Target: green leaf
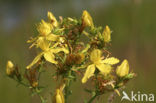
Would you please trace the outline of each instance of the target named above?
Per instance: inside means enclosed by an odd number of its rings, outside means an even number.
[[[93,98],[96,94],[96,92],[94,91],[92,91],[92,96]]]
[[[135,75],[135,73],[130,73],[123,78],[125,79],[132,79]]]

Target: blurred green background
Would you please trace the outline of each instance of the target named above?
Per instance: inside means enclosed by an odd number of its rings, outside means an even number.
[[[112,46],[110,50],[114,56],[122,60],[126,58],[129,60],[130,67],[136,74],[137,72],[137,77],[130,81],[125,89],[125,90],[129,95],[132,90],[136,93],[139,91],[147,94],[151,93],[156,94],[156,79],[155,81],[156,73],[156,53],[156,35],[156,0],[28,0],[24,1],[20,0],[1,0],[0,3],[0,103],[40,103],[38,96],[31,97],[29,89],[22,86],[17,86],[17,83],[12,80],[5,75],[5,67],[7,60],[11,60],[20,67],[21,67],[21,71],[24,71],[24,67],[29,64],[36,54],[34,49],[28,50],[29,44],[26,43],[30,36],[34,36],[37,35],[35,28],[37,23],[42,19],[46,18],[47,11],[52,11],[56,17],[60,16],[67,17],[80,17],[83,10],[87,9],[92,16],[94,20],[94,24],[101,26],[109,25],[113,31],[112,36]],[[79,78],[77,82],[74,83],[72,87],[73,91],[73,94],[70,98],[71,103],[83,103],[82,99],[89,96],[83,92],[83,87],[89,86],[90,84],[86,85],[82,85]],[[43,83],[49,86],[43,94],[50,101],[51,96],[50,92],[54,91],[56,85],[52,78],[50,74],[46,72],[43,76]],[[99,99],[99,103],[105,103],[109,95],[104,95]],[[120,103],[121,97],[116,97],[114,103]],[[122,103],[128,103],[130,102],[124,101]]]

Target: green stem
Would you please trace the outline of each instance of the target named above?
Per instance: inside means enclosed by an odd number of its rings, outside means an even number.
[[[37,95],[40,97],[41,103],[46,103],[46,100],[39,94]]]
[[[71,93],[70,89],[71,81],[72,81],[70,77],[71,75],[71,69],[68,73],[66,82],[65,93],[65,103],[68,103],[68,97],[70,94]]]
[[[92,103],[95,99],[97,96],[102,95],[102,93],[101,93],[96,90],[95,90],[95,92],[94,97],[93,95],[91,99],[90,97],[90,100],[86,103]],[[96,85],[95,86],[96,89],[98,88],[97,85]],[[97,73],[95,76],[97,80]],[[95,83],[95,84],[98,84],[96,82],[98,81],[94,81]]]
[[[94,100],[99,94],[96,93],[87,103],[92,103]]]
[[[35,88],[35,91],[39,97],[41,101],[41,103],[46,103],[46,101],[40,93],[40,90],[37,88]]]
[[[30,87],[30,86],[26,84],[21,81],[17,80],[13,78],[13,81],[14,79],[17,83],[26,87]]]

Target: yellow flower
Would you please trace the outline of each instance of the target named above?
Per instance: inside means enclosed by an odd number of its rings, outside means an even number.
[[[89,13],[85,10],[84,9],[82,16],[82,21],[84,22],[85,26],[89,26],[94,27],[93,21],[92,18]]]
[[[58,23],[55,17],[52,12],[50,12],[48,11],[47,15],[50,22],[52,22],[52,25],[55,27],[59,26],[58,25]]]
[[[40,40],[41,37],[46,39],[46,40],[55,42],[56,41],[62,43],[62,42],[64,39],[65,38],[58,36],[60,35],[56,35],[52,33],[51,33],[53,29],[53,27],[59,26],[58,25],[58,23],[56,19],[52,13],[50,12],[48,12],[47,15],[50,22],[51,23],[47,22],[43,21],[45,20],[41,20],[40,24],[37,26],[37,29],[39,33],[39,36],[38,36],[34,38],[30,38],[32,39],[27,41],[28,43],[32,43],[32,45],[28,48],[31,48],[36,45],[39,45],[37,44],[41,41]],[[62,32],[63,30],[64,29],[59,29],[59,32]]]
[[[121,64],[121,65],[117,67],[116,72],[116,73],[119,77],[123,77],[127,75],[128,75],[129,71],[129,65],[127,60],[125,59]]]
[[[40,21],[42,22],[38,25],[37,29],[40,35],[45,36],[49,34],[50,32],[51,34],[51,31],[53,28],[51,24],[46,22],[43,20]]]
[[[104,39],[104,42],[109,43],[111,40],[111,31],[109,27],[110,26],[106,26],[102,34]]]
[[[27,43],[29,43],[33,42],[31,46],[28,48],[31,48],[36,45],[38,48],[38,46],[40,42],[40,40],[45,39],[49,41],[56,42],[56,41],[61,43],[64,42],[64,38],[59,36],[60,35],[51,34],[49,34],[45,36],[39,36],[35,38],[31,38],[33,39],[27,41]]]
[[[11,61],[8,61],[6,67],[6,74],[8,75],[12,75],[12,74],[14,71],[15,70],[14,65]]]
[[[27,70],[28,69],[30,68],[40,60],[42,56],[46,59],[45,60],[54,64],[55,64],[59,63],[55,60],[55,55],[53,55],[62,51],[67,54],[70,52],[64,47],[55,47],[59,44],[58,43],[54,44],[51,48],[50,45],[49,41],[48,41],[44,38],[40,38],[40,43],[39,41],[38,46],[41,48],[42,52],[37,55],[30,65],[27,66]]]
[[[107,58],[103,60],[101,56],[102,54],[102,53],[99,49],[95,49],[91,52],[90,57],[90,59],[93,64],[92,64],[88,66],[83,78],[82,79],[82,83],[85,83],[90,77],[94,75],[95,69],[96,67],[102,74],[106,75],[110,73],[112,68],[111,65],[116,64],[120,61],[118,59],[113,57]]]

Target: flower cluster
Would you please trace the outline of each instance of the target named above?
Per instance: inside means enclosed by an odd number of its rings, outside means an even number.
[[[29,65],[26,66],[26,71],[24,75],[25,79],[27,79],[29,84],[28,85],[32,90],[38,94],[40,94],[39,89],[40,91],[39,79],[39,75],[44,67],[45,63],[48,62],[52,64],[56,71],[53,75],[55,78],[60,79],[58,88],[56,88],[55,94],[52,99],[53,103],[68,103],[68,97],[71,93],[70,87],[72,83],[77,80],[77,75],[82,75],[82,84],[87,83],[85,82],[89,81],[93,82],[93,89],[86,88],[87,92],[94,94],[91,98],[87,103],[91,103],[95,97],[103,94],[107,92],[111,92],[115,91],[120,96],[119,89],[124,86],[127,81],[134,77],[134,73],[129,72],[129,62],[125,59],[121,64],[117,64],[121,61],[115,57],[112,57],[108,49],[110,45],[111,39],[111,35],[112,31],[110,30],[109,26],[106,25],[104,29],[100,26],[95,26],[92,18],[90,14],[85,10],[82,14],[81,18],[78,19],[69,17],[65,18],[60,16],[58,21],[55,17],[51,12],[47,12],[47,20],[42,20],[37,26],[38,36],[34,37],[26,42],[31,43],[30,48],[35,47],[40,50],[40,51]],[[7,75],[11,76],[17,75],[14,65],[11,61],[8,61],[6,71]],[[21,80],[16,80],[22,84],[24,84],[23,81],[24,78],[21,77]],[[44,103],[47,101],[42,98],[40,100]]]

